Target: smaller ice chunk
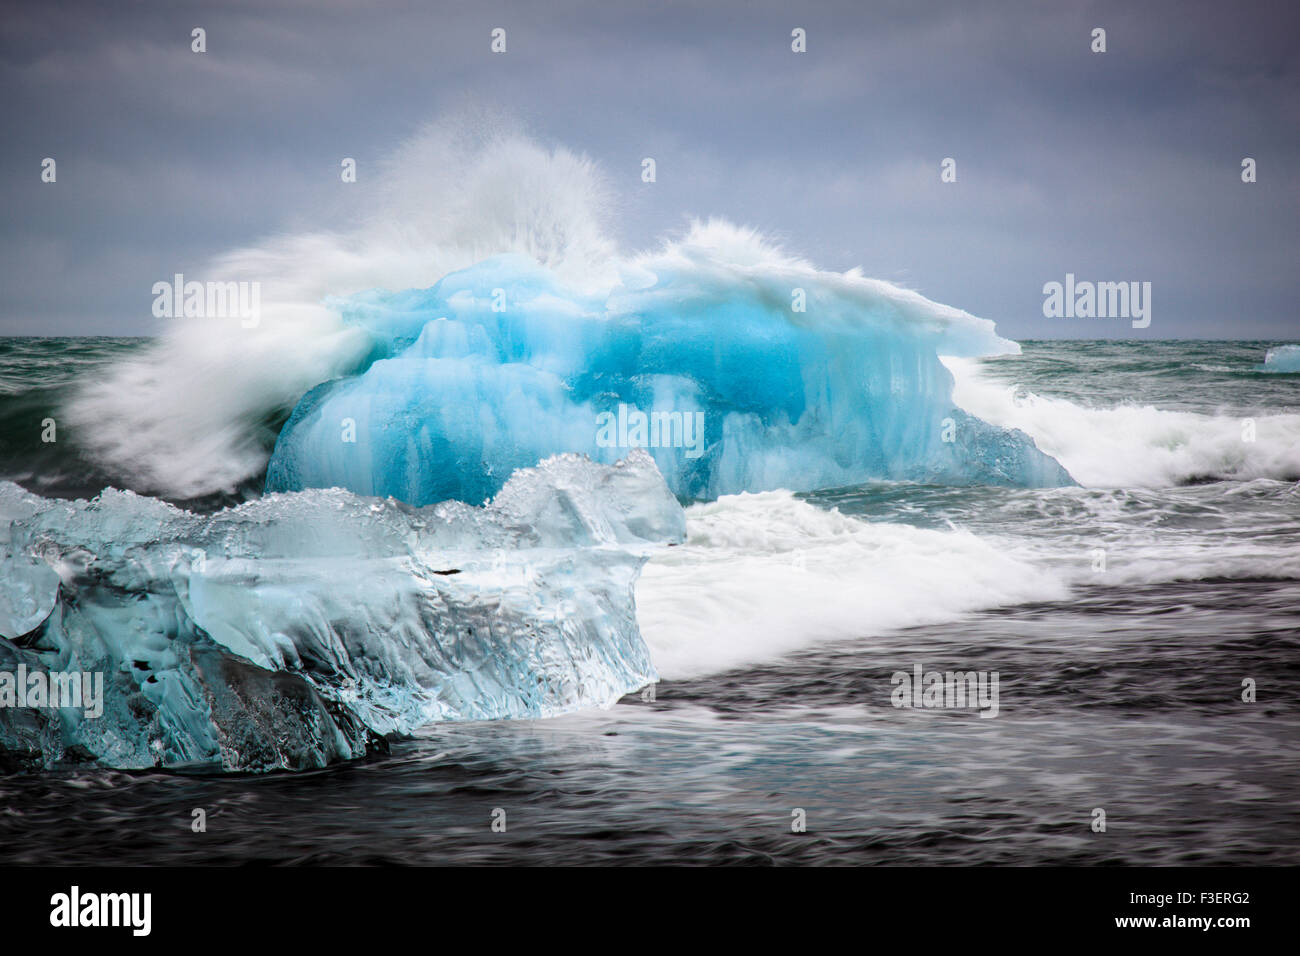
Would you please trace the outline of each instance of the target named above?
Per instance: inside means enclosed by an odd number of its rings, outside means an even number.
[[[9,518],[0,541],[0,670],[97,673],[103,676],[103,714],[89,717],[83,710],[0,708],[0,753],[29,765],[48,766],[75,757],[121,768],[199,766],[238,771],[314,767],[363,754],[387,735],[403,735],[430,721],[538,717],[587,706],[606,706],[657,678],[635,618],[634,584],[646,555],[659,546],[685,540],[685,515],[647,454],[639,451],[610,466],[575,455],[556,456],[515,474],[483,508],[452,501],[420,508],[332,489],[272,496],[212,515],[197,515],[127,492],[108,490],[92,501],[51,501],[0,483],[0,517]]]
[[[1290,344],[1267,349],[1264,363],[1258,367],[1259,371],[1274,373],[1300,373],[1300,345]]]
[[[59,576],[47,563],[39,558],[15,549],[12,537],[13,522],[31,518],[46,505],[44,499],[24,491],[16,486],[8,486],[7,493],[0,497],[0,605],[0,638],[17,639],[38,627],[51,614],[58,597]]]

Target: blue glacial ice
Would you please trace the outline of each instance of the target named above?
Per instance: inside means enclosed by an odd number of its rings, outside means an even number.
[[[1300,373],[1300,345],[1291,344],[1267,349],[1264,363],[1257,369],[1260,371],[1275,373]]]
[[[657,678],[635,620],[633,587],[642,563],[653,548],[685,540],[685,515],[645,452],[610,466],[571,455],[551,458],[513,476],[483,508],[452,501],[420,508],[334,489],[275,495],[211,515],[197,515],[131,492],[108,490],[91,501],[50,500],[0,482],[0,672],[102,673],[103,713],[92,717],[84,709],[0,707],[0,763],[39,767],[87,759],[118,768],[195,767],[250,771],[311,768],[362,755],[385,739],[436,720],[538,717],[587,706],[606,706]]]
[[[578,288],[523,255],[498,256],[446,276],[428,290],[372,291],[329,303],[350,323],[368,332],[372,352],[356,373],[318,386],[303,397],[280,434],[266,474],[268,492],[334,487],[421,504],[453,498],[476,504],[489,498],[512,472],[559,452],[579,452],[608,463],[635,446],[646,447],[674,493],[689,500],[781,488],[799,491],[884,479],[963,485],[1060,486],[1074,483],[1064,469],[1022,432],[990,425],[953,406],[953,379],[939,357],[1013,353],[1019,347],[995,334],[993,324],[885,282],[819,270],[781,255],[735,227],[708,224],[662,252],[625,262],[616,281]]]

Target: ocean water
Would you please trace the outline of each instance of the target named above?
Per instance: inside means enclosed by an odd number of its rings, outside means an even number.
[[[1270,342],[1029,342],[1020,355],[950,361],[957,404],[991,423],[1022,428],[1081,483],[1072,489],[958,488],[884,482],[801,494],[776,491],[688,504],[686,544],[653,556],[637,585],[638,620],[662,681],[612,706],[543,720],[433,724],[365,759],[312,772],[222,775],[82,768],[0,775],[0,861],[7,863],[956,863],[1296,864],[1300,854],[1300,375],[1260,372]],[[76,402],[150,345],[145,339],[0,339],[0,477],[46,497],[90,497],[109,485],[159,495],[147,479],[116,466]],[[923,669],[998,672],[999,714],[894,707],[892,675]],[[163,496],[192,510],[210,511],[259,495],[257,472],[205,489],[196,459]],[[242,420],[243,450],[252,461],[268,452],[288,409],[264,403]],[[119,447],[142,422],[113,420]],[[57,443],[40,441],[45,418],[61,428]],[[207,832],[191,831],[193,809],[206,810]],[[1242,701],[1243,681],[1253,681],[1257,699]],[[1106,831],[1093,830],[1097,810],[1105,810]],[[790,828],[802,810],[807,832]]]

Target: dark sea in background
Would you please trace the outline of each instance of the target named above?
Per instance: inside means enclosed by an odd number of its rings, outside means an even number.
[[[959,545],[974,536],[1044,577],[1020,599],[974,594],[944,622],[908,625],[913,596],[852,634],[817,632],[834,595],[861,586],[863,569],[792,565],[788,573],[821,577],[808,592],[807,633],[746,647],[743,627],[701,658],[655,638],[673,625],[660,584],[649,642],[665,675],[650,700],[631,695],[611,709],[536,721],[431,725],[368,760],[315,772],[221,776],[89,770],[0,775],[0,863],[85,864],[399,863],[588,864],[612,863],[1045,864],[1300,864],[1300,435],[1300,375],[1259,372],[1269,342],[1026,342],[1023,355],[960,364],[956,400],[983,418],[1024,428],[1085,486],[1073,489],[945,488],[883,483],[796,496],[911,542],[912,529],[951,535],[951,552],[927,537],[892,553],[904,571],[970,590]],[[59,418],[71,384],[143,344],[121,339],[1,339],[0,344],[0,477],[47,497],[92,496],[123,477],[101,473],[67,428],[53,444],[41,442],[41,421]],[[890,675],[919,663],[929,670],[998,671],[1001,712],[895,709]],[[748,569],[718,559],[690,571],[722,588]],[[708,555],[709,506],[693,506],[690,549]],[[257,481],[226,494],[177,504],[207,511],[257,494]],[[207,813],[207,832],[190,830],[195,807]],[[671,579],[651,561],[644,586]],[[795,809],[806,812],[807,833],[790,832]],[[1242,681],[1255,681],[1257,701],[1242,702]],[[1097,808],[1105,810],[1106,832],[1090,828]],[[496,810],[505,810],[505,833],[491,829]],[[1091,564],[1096,549],[1106,552],[1106,571]],[[1247,418],[1259,437],[1243,440]]]

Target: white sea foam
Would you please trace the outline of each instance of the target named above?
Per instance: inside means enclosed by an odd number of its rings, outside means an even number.
[[[656,556],[645,567],[637,587],[638,620],[658,670],[666,679],[679,679],[764,660],[827,641],[869,639],[885,629],[955,620],[971,610],[1063,597],[1068,591],[1062,577],[1018,558],[969,532],[919,529],[900,524],[873,523],[812,505],[785,491],[731,496],[688,509],[688,543]]]
[[[1274,414],[1251,419],[1158,409],[1149,405],[1123,404],[1098,408],[1084,407],[1060,398],[1040,395],[992,381],[973,359],[945,358],[956,380],[954,399],[957,405],[989,423],[1023,430],[1033,438],[1039,449],[1056,458],[1080,484],[1092,487],[1165,487],[1212,479],[1247,480],[1258,478],[1295,479],[1300,476],[1300,414]]]

